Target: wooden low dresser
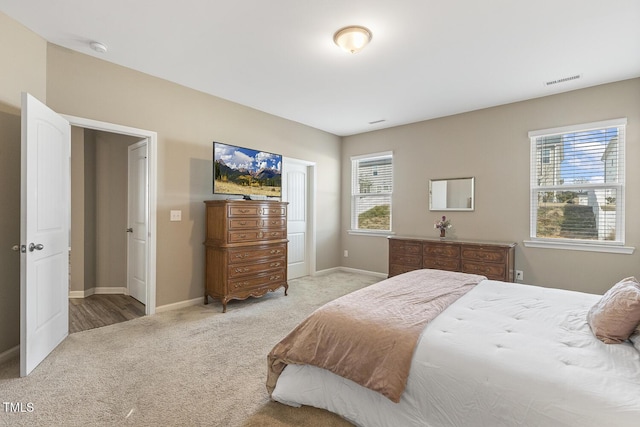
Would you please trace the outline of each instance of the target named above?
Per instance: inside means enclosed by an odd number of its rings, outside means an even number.
[[[447,239],[391,236],[389,240],[389,277],[410,271],[423,268],[429,268],[483,275],[490,279],[511,282],[515,280],[514,268],[515,250],[516,243],[446,240]]]
[[[287,203],[271,201],[229,200],[206,201],[206,239],[204,243],[206,250],[204,303],[208,305],[208,297],[221,300],[225,313],[228,300],[262,296],[269,292],[284,286],[286,296],[288,291],[287,276]]]

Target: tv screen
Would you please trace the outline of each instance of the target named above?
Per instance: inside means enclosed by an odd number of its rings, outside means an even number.
[[[266,197],[281,198],[282,155],[267,152],[258,150],[214,142],[213,154],[214,160],[213,165],[213,190],[214,194],[242,195],[248,198],[262,199]]]

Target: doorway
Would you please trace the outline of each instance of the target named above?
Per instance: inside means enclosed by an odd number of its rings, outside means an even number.
[[[147,138],[76,127],[71,128],[71,211],[69,309],[69,327],[71,333],[132,319],[144,315],[146,302],[147,200]]]
[[[70,284],[70,297],[110,295],[124,295],[130,298],[130,288],[136,287],[135,296],[140,299],[144,316],[154,314],[156,307],[156,246],[157,136],[155,132],[71,116],[62,115],[72,125],[72,145],[89,161],[75,161],[72,154],[72,163],[82,171],[83,179],[72,182],[72,195],[79,194],[76,198],[72,197],[72,206],[71,237],[71,279],[76,281]],[[128,268],[132,234],[136,234],[135,242],[137,264],[132,272]],[[129,201],[129,182],[141,183],[142,189]],[[129,298],[129,308],[123,307],[124,312],[131,311],[124,317],[130,317],[140,310]],[[132,157],[134,168],[135,179],[129,178]],[[141,216],[146,222],[144,229],[140,228]],[[133,215],[128,208],[135,200]],[[136,218],[135,226],[130,223],[132,215]],[[140,250],[140,240],[144,241],[144,251]],[[144,167],[139,166],[141,156],[144,161]],[[137,233],[128,233],[132,227]],[[90,170],[93,163],[96,171]],[[133,277],[135,285],[129,283]],[[74,252],[74,245],[80,249]]]
[[[316,269],[315,238],[315,163],[291,158],[283,158],[282,200],[289,203],[287,210],[288,266],[288,280],[314,274]]]

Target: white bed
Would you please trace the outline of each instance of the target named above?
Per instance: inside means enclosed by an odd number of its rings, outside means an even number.
[[[307,365],[288,365],[281,374],[272,395],[273,400],[293,406],[306,405],[327,409],[359,426],[640,426],[640,352],[629,343],[606,345],[594,336],[586,321],[586,313],[601,296],[561,290],[485,280],[455,302],[425,327],[414,353],[408,381],[399,403],[395,403],[378,393],[322,369]]]

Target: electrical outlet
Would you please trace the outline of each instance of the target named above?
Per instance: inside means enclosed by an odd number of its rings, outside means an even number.
[[[520,270],[516,270],[516,280],[524,280],[523,273],[524,272]]]
[[[344,250],[344,256],[345,258],[348,257],[348,250]]]
[[[182,211],[180,210],[171,210],[170,213],[170,221],[181,221],[181,217]]]

